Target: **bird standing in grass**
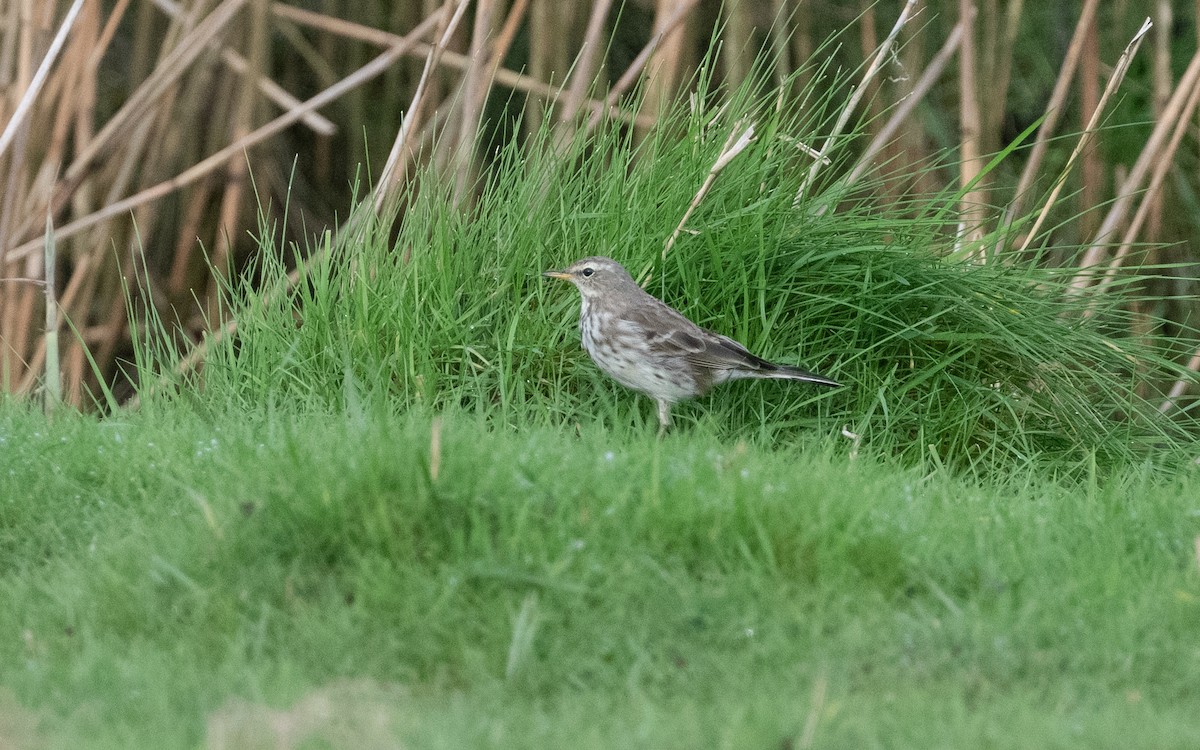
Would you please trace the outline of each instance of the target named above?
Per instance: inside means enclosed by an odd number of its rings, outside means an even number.
[[[570,281],[578,288],[582,298],[580,326],[583,347],[602,371],[623,385],[656,400],[661,434],[670,426],[670,408],[675,402],[705,394],[711,387],[727,381],[746,378],[795,380],[836,387],[838,382],[799,368],[773,363],[756,356],[734,340],[695,325],[683,315],[643,290],[621,265],[608,257],[593,256],[577,261],[564,269],[547,271],[542,276]]]

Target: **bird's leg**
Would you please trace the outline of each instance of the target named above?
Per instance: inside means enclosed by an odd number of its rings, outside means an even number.
[[[658,417],[660,424],[658,435],[662,437],[670,427],[671,421],[669,412],[671,406],[670,402],[664,399],[657,399],[657,405]]]

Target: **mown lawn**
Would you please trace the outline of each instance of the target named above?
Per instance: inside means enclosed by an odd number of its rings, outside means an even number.
[[[506,430],[469,415],[389,415],[383,410],[308,415],[157,406],[106,420],[61,415],[52,421],[10,404],[0,410],[0,740],[5,747],[261,747],[1030,748],[1194,748],[1200,746],[1200,481],[1195,468],[1169,470],[1148,463],[1069,482],[1019,470],[983,481],[899,465],[867,454],[851,460],[842,438],[816,434],[783,447],[718,438],[704,419],[657,442],[650,427]]]

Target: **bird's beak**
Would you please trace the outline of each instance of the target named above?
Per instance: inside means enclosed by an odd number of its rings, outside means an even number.
[[[543,277],[567,280],[571,280],[571,276],[568,272],[554,270],[550,270],[542,273]]]

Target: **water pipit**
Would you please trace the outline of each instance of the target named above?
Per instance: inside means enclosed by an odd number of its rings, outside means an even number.
[[[678,401],[703,395],[713,386],[735,379],[786,379],[837,387],[838,382],[796,367],[773,363],[754,355],[735,340],[700,327],[663,302],[643,290],[621,264],[609,258],[596,256],[579,260],[563,270],[546,271],[543,276],[571,281],[581,293],[580,329],[582,345],[600,369],[621,384],[656,400],[661,433],[670,426],[670,407]]]

